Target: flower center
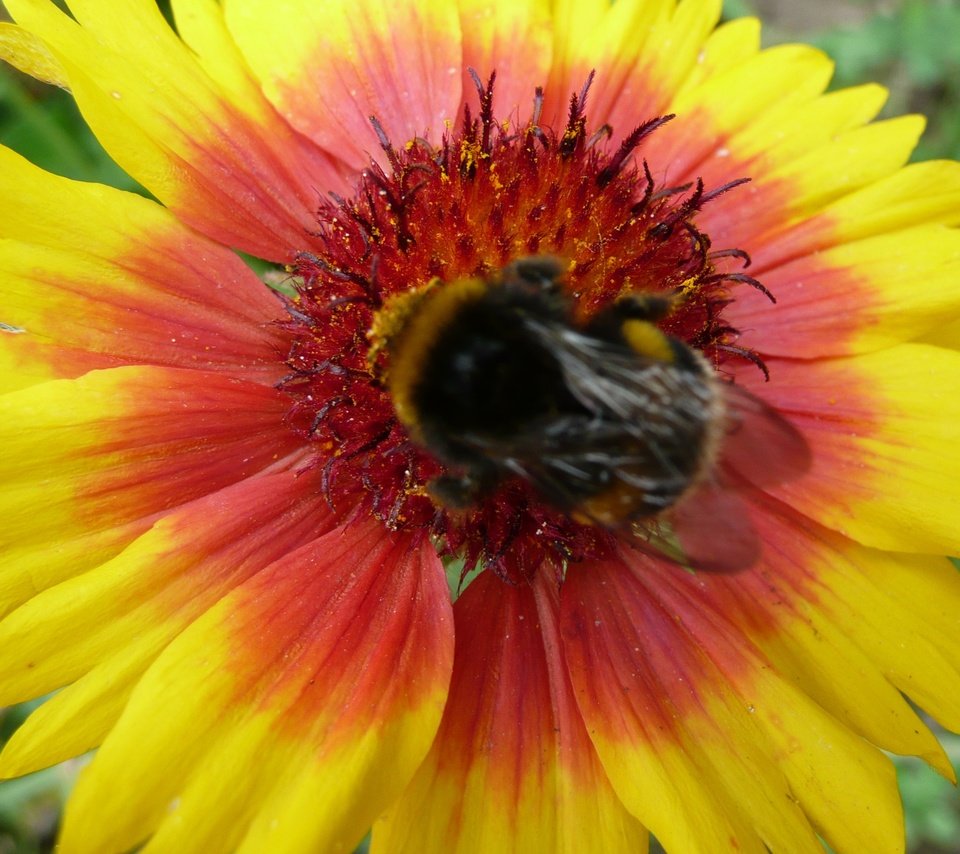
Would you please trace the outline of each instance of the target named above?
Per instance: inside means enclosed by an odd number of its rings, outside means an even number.
[[[630,293],[669,297],[671,308],[653,317],[661,332],[699,352],[716,369],[732,356],[760,360],[735,344],[737,333],[721,318],[732,281],[763,287],[742,273],[717,270],[719,259],[750,260],[739,250],[712,251],[709,238],[693,224],[698,210],[741,181],[707,191],[702,183],[658,188],[647,163],[635,166],[644,139],[672,117],[655,118],[639,125],[616,149],[607,144],[610,128],[589,129],[584,109],[589,84],[571,100],[566,126],[559,131],[539,126],[542,93],[537,90],[532,117],[523,128],[493,118],[493,76],[486,86],[477,81],[479,113],[467,112],[459,131],[448,133],[438,147],[418,139],[397,150],[377,125],[388,168],[373,164],[361,173],[356,193],[349,199],[335,198],[322,204],[313,247],[297,256],[297,294],[288,301],[291,373],[281,386],[294,400],[289,423],[312,445],[327,501],[339,512],[370,511],[392,529],[419,527],[434,535],[442,553],[464,556],[468,568],[479,564],[515,580],[547,562],[557,565],[602,554],[612,543],[610,531],[548,501],[527,477],[502,477],[462,507],[451,509],[430,486],[450,473],[421,437],[411,436],[410,418],[398,418],[397,389],[389,384],[391,329],[404,327],[424,291],[446,288],[452,294],[500,281],[520,263],[563,267],[557,279],[571,324],[588,324]]]

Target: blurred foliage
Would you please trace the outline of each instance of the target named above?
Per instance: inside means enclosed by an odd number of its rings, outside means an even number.
[[[128,189],[137,185],[105,155],[99,143],[86,127],[69,93],[35,81],[0,66],[0,137],[5,145],[25,155],[32,161],[50,171],[72,178],[101,182]]]
[[[807,25],[801,30],[783,28],[775,16],[764,16],[764,41],[767,45],[802,40],[820,47],[836,61],[836,70],[832,88],[841,88],[868,81],[880,82],[890,90],[890,99],[881,115],[890,116],[911,112],[923,113],[929,120],[928,129],[914,155],[915,160],[938,158],[960,159],[960,0],[901,0],[897,2],[837,2],[833,0],[804,0],[795,4],[791,18],[803,17]],[[724,4],[724,17],[732,18],[755,14],[778,4],[747,0],[728,0]],[[822,23],[831,18],[830,9],[839,9],[857,22],[830,27]],[[804,14],[799,17],[796,8],[803,6]]]
[[[41,854],[52,850],[61,812],[67,795],[73,783],[81,760],[73,761],[17,779],[4,782],[0,787],[0,854]],[[0,710],[0,744],[5,743],[16,729],[45,698]]]
[[[956,854],[960,849],[960,806],[956,787],[938,775],[919,759],[896,757],[895,762],[904,803],[908,846],[908,850],[917,854]],[[940,739],[954,768],[960,769],[960,736],[942,732]]]
[[[869,0],[726,0],[724,14],[729,19],[763,11],[765,44],[799,40],[812,42],[827,51],[837,62],[835,88],[875,79],[892,90],[885,116],[914,111],[927,114],[931,126],[917,151],[916,158],[949,157],[960,159],[960,0],[905,0],[882,3]],[[69,94],[0,66],[0,140],[47,170],[70,177],[101,182],[135,191],[139,187],[110,160],[83,122]],[[81,763],[75,761],[0,785],[0,854],[37,854],[51,850],[61,805]],[[897,766],[904,797],[910,850],[916,854],[955,854],[960,848],[960,810],[955,789],[918,760],[897,758]],[[35,706],[36,702],[0,710],[0,742],[4,742]],[[856,23],[828,27],[830,8],[855,12]],[[960,736],[940,735],[954,765],[960,767]],[[801,6],[806,17],[806,25],[783,27],[778,10],[790,10],[794,17]],[[461,590],[458,566],[448,568],[452,592]]]
[[[930,119],[928,129],[915,154],[915,160],[942,157],[960,159],[960,3],[950,0],[906,0],[899,8],[869,17],[862,28],[827,31],[812,40],[837,60],[835,85],[844,86],[871,79],[885,83],[891,89],[891,99],[884,114],[923,113]]]

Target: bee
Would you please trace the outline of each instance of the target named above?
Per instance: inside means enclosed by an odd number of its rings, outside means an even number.
[[[412,438],[445,466],[447,472],[430,482],[430,493],[447,508],[469,508],[510,476],[524,478],[550,504],[578,522],[630,533],[693,568],[737,569],[754,561],[758,547],[742,509],[731,505],[729,484],[717,475],[719,457],[732,427],[767,422],[760,432],[780,459],[771,466],[747,466],[763,473],[760,480],[781,479],[803,453],[804,441],[790,425],[759,402],[722,381],[703,355],[656,326],[675,308],[670,294],[632,293],[618,299],[584,323],[575,321],[572,301],[562,287],[563,266],[557,258],[540,256],[517,260],[493,277],[434,283],[387,301],[371,327],[371,362],[386,348],[390,355],[385,381],[399,420]],[[717,513],[727,520],[729,548],[717,550]],[[740,458],[754,456],[749,435],[739,437]]]

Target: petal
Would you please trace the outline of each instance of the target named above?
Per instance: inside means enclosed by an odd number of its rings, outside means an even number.
[[[768,225],[767,231],[757,236],[757,246],[750,246],[755,270],[761,274],[771,266],[842,244],[877,235],[883,235],[924,224],[960,225],[960,163],[949,161],[930,161],[910,165],[826,205],[820,213],[797,222],[782,222]]]
[[[564,646],[577,700],[603,765],[625,805],[671,850],[690,852],[786,850],[820,852],[814,828],[838,851],[901,851],[902,827],[895,778],[890,762],[834,719],[779,674],[737,626],[703,596],[696,577],[674,566],[624,549],[619,560],[571,567],[562,594],[561,610]]]
[[[278,464],[290,465],[288,458],[301,443],[281,422],[290,403],[276,389],[212,373],[171,369],[130,367],[93,372],[75,380],[50,381],[0,397],[0,441],[5,449],[0,465],[0,514],[5,519],[0,578],[0,613],[67,577],[106,561],[162,513]]]
[[[41,695],[74,681],[32,715],[5,746],[1,770],[9,776],[26,773],[76,755],[97,745],[115,722],[139,678],[164,647],[192,621],[247,578],[333,524],[321,495],[319,477],[284,472],[248,479],[191,503],[165,516],[112,560],[43,592],[9,615],[0,625],[0,702],[9,703]]]
[[[906,344],[852,358],[810,362],[768,361],[773,381],[764,385],[748,372],[743,375],[755,393],[789,416],[810,443],[813,461],[809,474],[770,491],[811,518],[861,543],[885,549],[943,554],[960,553],[960,536],[957,529],[956,483],[960,482],[960,459],[955,426],[960,416],[960,400],[954,392],[960,375],[960,353],[922,344]]]
[[[553,0],[551,6],[554,40],[552,71],[551,79],[563,81],[576,77],[571,72],[571,57],[577,49],[577,37],[598,27],[603,18],[610,10],[610,4],[605,0]],[[569,96],[569,88],[562,85],[555,88],[561,102],[559,106],[553,105],[559,116],[563,108],[563,99]],[[573,84],[576,89],[582,86],[584,77]],[[546,88],[552,91],[555,87],[551,85]],[[635,4],[631,3],[629,8],[632,9]]]
[[[936,325],[928,334],[923,337],[923,342],[950,349],[957,349],[960,344],[960,320],[953,320],[944,322]]]
[[[575,704],[564,668],[558,633],[556,583],[541,575],[533,587],[508,585],[487,571],[471,584],[455,604],[456,650],[450,693],[440,729],[430,753],[399,802],[374,829],[373,852],[546,851],[571,852],[589,851],[621,852],[646,850],[646,831],[624,811],[599,764]]]
[[[66,71],[80,110],[115,161],[190,225],[221,242],[271,260],[289,262],[313,225],[317,190],[344,189],[342,166],[296,133],[270,107],[246,71],[210,65],[227,61],[239,65],[239,57],[224,50],[198,57],[172,32],[154,3],[143,0],[76,0],[70,5],[78,24],[46,0],[11,0],[6,5],[19,24],[43,40]],[[207,2],[198,11],[206,13],[207,32],[223,26],[219,9]],[[206,48],[215,40],[211,37],[201,43]]]
[[[760,35],[761,31],[760,21],[755,18],[744,17],[724,22],[709,35],[697,57],[695,66],[691,68],[677,93],[678,97],[706,81],[745,61],[759,52],[761,43]]]
[[[627,134],[644,121],[667,112],[666,106],[696,65],[704,44],[720,17],[721,3],[717,0],[683,0],[678,4],[671,0],[619,0],[614,4],[589,4],[589,10],[557,22],[554,70],[547,91],[551,98],[545,115],[548,124],[559,125],[570,94],[579,91],[591,71],[598,70],[590,93],[587,109],[594,121],[610,123],[617,138]],[[597,57],[604,57],[604,63],[598,67]]]
[[[474,84],[466,70],[473,67],[485,82],[492,71],[497,73],[494,91],[494,109],[498,116],[524,122],[530,112],[536,87],[546,85],[551,64],[553,35],[551,14],[547,0],[517,0],[508,4],[492,4],[485,0],[461,0],[458,4],[463,44],[462,66],[464,70],[462,85],[464,101],[474,107],[475,91]]]
[[[121,718],[81,777],[66,813],[62,843],[64,852],[126,850],[155,832],[146,850],[260,851],[285,852],[348,850],[363,836],[373,819],[396,797],[426,753],[439,721],[452,663],[452,622],[444,572],[428,541],[386,536],[379,522],[362,521],[341,526],[266,567],[211,608],[165,650],[136,687]]]
[[[742,340],[760,353],[806,359],[851,354],[883,348],[917,338],[960,315],[960,231],[935,224],[845,243],[802,257],[762,273],[763,284],[777,297],[774,307],[764,295],[750,288],[739,288],[737,301],[729,307],[727,316],[734,327],[748,331]]]
[[[645,144],[642,155],[674,185],[702,178],[707,187],[718,187],[736,179],[750,178],[750,184],[707,205],[698,217],[698,224],[718,247],[747,247],[760,271],[776,260],[793,258],[774,237],[787,225],[812,216],[837,199],[895,174],[907,161],[923,128],[923,119],[914,115],[867,125],[883,104],[885,92],[871,85],[821,96],[833,69],[827,58],[811,48],[791,45],[764,51],[681,94],[668,109],[678,116]]]
[[[661,111],[675,113],[677,118],[649,138],[642,153],[668,182],[680,183],[702,174],[709,187],[750,175],[745,166],[755,152],[751,130],[753,124],[764,121],[772,109],[789,116],[794,110],[804,110],[821,95],[830,80],[833,65],[823,53],[805,45],[782,45],[756,53],[744,49],[720,74],[703,78],[701,84],[686,87]],[[730,143],[736,134],[749,141],[739,148]]]
[[[822,56],[807,54],[804,58],[817,72],[812,86],[804,87],[799,98],[791,97],[785,102],[775,102],[743,127],[727,126],[723,127],[740,156],[775,166],[809,156],[812,150],[837,141],[847,133],[864,127],[879,114],[888,97],[887,90],[876,84],[867,84],[820,94],[821,85],[829,67]]]
[[[885,750],[921,756],[950,778],[955,774],[940,746],[900,696],[901,690],[948,727],[960,729],[960,574],[944,557],[883,552],[861,546],[815,524],[783,506],[756,506],[752,517],[768,547],[766,565],[760,571],[729,579],[704,579],[705,595],[723,612],[734,617],[794,681],[842,721]]]
[[[326,0],[323,4],[305,0],[230,0],[225,4],[227,25],[234,39],[277,110],[296,128],[318,144],[359,169],[381,148],[369,117],[379,120],[393,144],[398,147],[419,135],[437,141],[447,122],[455,118],[461,95],[461,41],[456,5],[442,0],[395,2],[388,7],[378,0]]]
[[[22,28],[10,23],[0,22],[0,59],[10,63],[19,70],[39,80],[64,88],[68,86],[66,73],[40,39]]]
[[[277,356],[286,347],[275,321],[282,312],[278,301],[237,256],[179,224],[165,209],[141,197],[100,186],[71,181],[42,171],[9,150],[0,148],[0,193],[19,204],[0,208],[0,270],[6,280],[2,322],[19,332],[0,336],[0,380],[7,390],[52,378],[75,377],[93,369],[133,364],[149,364],[214,370],[261,377],[270,384],[280,377],[282,366]]]
[[[778,157],[776,151],[751,166],[749,174],[758,180],[789,187],[790,203],[777,217],[783,222],[818,211],[826,203],[897,172],[908,160],[924,129],[925,121],[921,116],[903,116],[854,128],[838,133],[799,156],[790,158]],[[735,242],[749,243],[749,237],[738,237]]]
[[[788,508],[768,502],[756,502],[748,511],[764,545],[762,559],[752,570],[734,575],[698,574],[695,593],[706,606],[723,615],[769,658],[775,669],[847,727],[884,750],[923,757],[948,779],[955,775],[943,748],[899,692],[904,691],[948,726],[957,726],[960,703],[960,644],[956,642],[960,611],[955,610],[960,594],[960,576],[944,558],[893,554],[865,548],[817,525]],[[918,588],[909,598],[899,593],[912,583]]]

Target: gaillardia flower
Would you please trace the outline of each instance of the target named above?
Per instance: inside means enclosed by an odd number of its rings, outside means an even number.
[[[5,55],[33,75],[68,87],[108,153],[160,201],[53,176],[2,149],[3,569],[0,584],[0,703],[56,692],[14,735],[0,757],[4,776],[23,774],[98,747],[65,810],[61,851],[348,852],[372,826],[374,852],[640,851],[652,831],[669,852],[770,851],[902,851],[901,808],[889,752],[919,756],[953,780],[946,754],[914,708],[960,730],[960,578],[943,555],[958,552],[960,358],[949,344],[960,306],[960,165],[944,161],[904,166],[923,126],[917,116],[872,123],[885,94],[873,85],[824,94],[832,64],[807,46],[760,49],[758,22],[745,18],[717,27],[720,0],[554,0],[550,2],[173,0],[174,30],[150,0],[72,0],[70,17],[47,0],[6,0]],[[277,265],[266,285],[237,252]]]

